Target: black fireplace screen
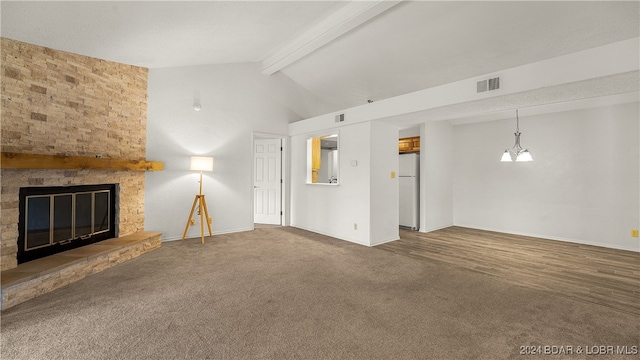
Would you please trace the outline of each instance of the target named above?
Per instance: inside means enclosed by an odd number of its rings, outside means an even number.
[[[33,187],[20,189],[20,209],[18,249],[18,263],[26,262],[31,260],[117,236],[116,228],[118,211],[117,205],[118,191],[118,184],[95,185],[64,187]]]

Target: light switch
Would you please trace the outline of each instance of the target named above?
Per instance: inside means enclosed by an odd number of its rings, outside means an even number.
[[[391,173],[391,177],[392,179],[396,177],[396,174],[393,170]]]

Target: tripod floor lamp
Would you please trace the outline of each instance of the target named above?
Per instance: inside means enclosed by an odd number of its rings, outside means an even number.
[[[195,224],[195,222],[192,218],[197,205],[198,211],[197,215],[199,215],[200,219],[201,243],[204,244],[204,223],[206,222],[210,236],[212,236],[211,223],[206,203],[205,196],[202,192],[203,182],[203,171],[213,171],[213,158],[211,157],[192,156],[191,161],[190,170],[195,171],[200,171],[199,192],[195,197],[185,228],[182,240],[186,239],[187,232],[190,225]]]

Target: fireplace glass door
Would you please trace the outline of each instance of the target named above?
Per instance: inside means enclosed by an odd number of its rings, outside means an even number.
[[[53,197],[54,203],[53,235],[53,242],[65,242],[73,240],[73,223],[72,219],[73,209],[73,194],[64,194],[62,195],[57,195]]]
[[[30,197],[27,202],[27,237],[25,245],[25,250],[36,249],[45,246],[49,246],[51,242],[50,230],[51,226],[51,196],[41,197]]]
[[[110,231],[110,196],[109,191],[96,191],[71,194],[59,194],[43,196],[26,196],[26,212],[25,251],[36,249],[58,243],[67,243],[75,239],[85,239],[97,234]]]
[[[118,186],[114,184],[101,185],[43,188],[21,188],[21,211],[18,259],[19,263],[117,236],[116,222],[118,210],[116,204]]]

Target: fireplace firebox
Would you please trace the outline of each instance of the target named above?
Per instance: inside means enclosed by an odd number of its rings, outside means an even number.
[[[118,236],[118,226],[119,211],[118,206],[119,188],[118,184],[100,184],[98,185],[62,186],[54,187],[25,187],[20,189],[19,197],[20,203],[18,247],[17,260],[19,264],[75,248]]]

